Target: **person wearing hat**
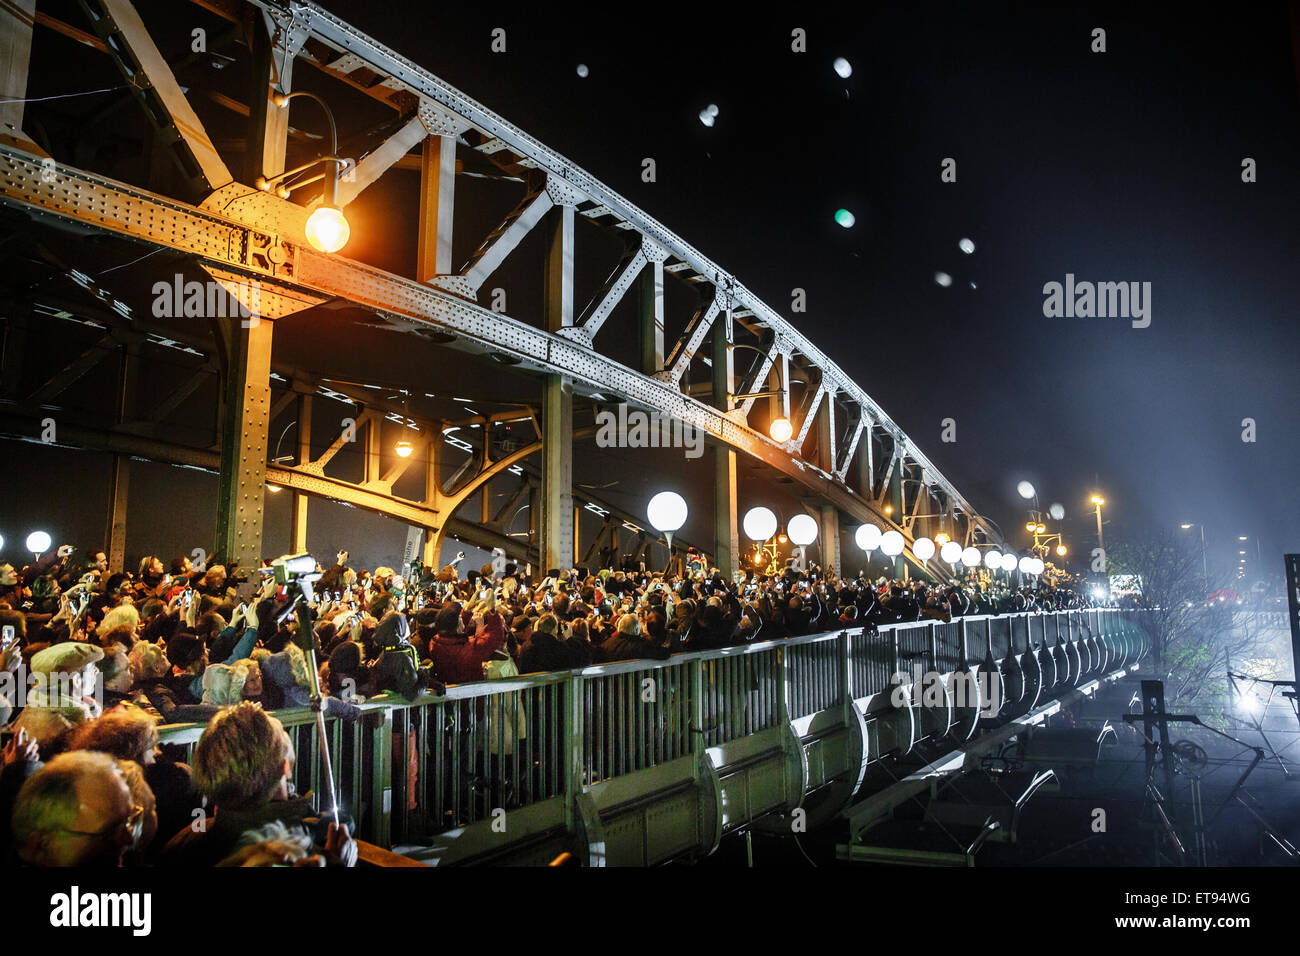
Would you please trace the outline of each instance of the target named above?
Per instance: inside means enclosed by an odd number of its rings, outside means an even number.
[[[31,739],[35,739],[44,757],[53,752],[64,735],[83,722],[99,716],[101,709],[94,696],[99,672],[96,665],[105,655],[101,648],[84,642],[66,641],[46,648],[33,655],[28,665],[29,683],[25,707],[11,728],[15,731],[24,730]]]
[[[376,629],[375,641],[382,649],[380,656],[368,669],[370,681],[376,693],[393,691],[409,700],[415,698],[422,687],[434,683],[432,666],[431,662],[421,662],[417,651],[409,642],[409,625],[404,614],[389,611],[383,618]]]
[[[565,670],[578,666],[570,649],[560,635],[560,622],[555,614],[545,614],[538,621],[520,655],[519,669],[522,674]]]

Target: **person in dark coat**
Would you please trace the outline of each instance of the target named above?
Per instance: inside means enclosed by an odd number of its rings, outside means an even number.
[[[524,674],[564,670],[570,669],[574,666],[572,653],[558,634],[559,624],[557,617],[553,614],[546,614],[541,617],[521,653],[519,661],[519,671]]]
[[[641,636],[641,622],[635,614],[625,614],[619,619],[616,632],[599,647],[599,659],[604,662],[641,659],[668,659],[672,650],[666,645],[655,644]]]

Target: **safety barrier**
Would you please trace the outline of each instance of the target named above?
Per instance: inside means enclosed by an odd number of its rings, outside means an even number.
[[[955,746],[984,728],[1002,724],[1089,680],[1135,666],[1150,648],[1137,611],[1093,610],[964,618],[860,628],[721,649],[448,687],[442,696],[367,701],[355,722],[332,717],[326,724],[340,805],[356,822],[359,837],[435,865],[462,862],[542,863],[567,850],[589,864],[651,864],[712,852],[724,833],[750,826],[789,831],[794,819],[806,827],[828,820],[860,791],[870,763],[900,756],[922,745]],[[295,745],[295,787],[321,797],[323,757],[310,710],[277,711]],[[161,728],[161,742],[192,751],[203,725],[171,725]]]

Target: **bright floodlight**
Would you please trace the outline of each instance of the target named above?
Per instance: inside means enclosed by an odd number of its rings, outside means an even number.
[[[818,529],[816,520],[807,514],[797,514],[790,519],[787,528],[787,532],[790,539],[796,546],[804,547],[814,542],[817,537]]]
[[[942,287],[950,287],[953,281],[951,276],[944,272],[936,272],[934,278],[936,283]]]
[[[38,555],[47,551],[51,544],[51,539],[49,534],[43,531],[37,531],[30,533],[26,540],[26,549],[34,554]]]
[[[915,540],[912,547],[912,553],[919,561],[926,562],[935,554],[935,545],[933,541],[926,537],[920,537]]]
[[[960,250],[966,254],[972,254],[975,250],[975,243],[970,238],[962,238],[958,244]]]
[[[860,526],[855,533],[855,541],[859,548],[866,552],[872,551],[881,545],[882,533],[880,528],[870,522]]]
[[[1002,565],[1003,556],[998,550],[989,550],[984,557],[984,564],[989,570],[996,571],[1000,569]]]
[[[1027,481],[1020,481],[1017,486],[1017,491],[1020,496],[1025,499],[1032,499],[1035,495],[1035,490],[1033,485]]]
[[[834,217],[837,224],[845,228],[850,228],[854,226],[856,220],[854,214],[846,209],[841,208],[836,212]]]
[[[1003,555],[1001,564],[1002,570],[1009,573],[1015,570],[1017,566],[1017,556],[1013,553],[1008,553]]]
[[[791,438],[793,431],[793,427],[790,421],[784,417],[778,417],[771,422],[769,429],[769,433],[773,441],[779,443],[783,443],[787,441]]]
[[[751,509],[745,514],[742,524],[745,535],[754,542],[765,542],[775,534],[778,522],[775,514],[768,508],[759,506]]]
[[[348,241],[350,233],[350,227],[341,210],[333,206],[323,205],[316,208],[308,218],[305,227],[306,236],[311,245],[321,252],[334,253],[344,247]]]
[[[902,534],[895,530],[891,530],[884,533],[881,539],[880,546],[882,553],[890,557],[895,557],[901,554],[905,546],[905,541]]]
[[[833,67],[838,76],[846,80],[852,73],[852,68],[849,62],[844,57],[837,57],[833,62]]]
[[[979,550],[973,547],[968,547],[962,552],[961,561],[964,566],[971,568],[977,567],[981,561],[981,556]]]
[[[657,493],[650,501],[647,508],[647,517],[652,527],[661,532],[670,533],[679,530],[685,522],[688,511],[686,502],[679,494],[669,491]]]
[[[1052,503],[1049,508],[1049,513],[1052,519],[1058,521],[1062,520],[1065,514],[1065,510],[1062,504],[1058,503]]]
[[[578,64],[576,69],[577,75],[581,78],[586,78],[589,74],[589,70],[586,64]]]
[[[955,565],[960,562],[963,551],[961,545],[951,540],[943,544],[940,554],[943,561],[951,565]]]

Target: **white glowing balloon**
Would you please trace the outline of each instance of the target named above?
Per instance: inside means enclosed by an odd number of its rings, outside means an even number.
[[[969,547],[962,552],[961,561],[964,566],[971,568],[977,567],[981,561],[981,555],[977,548]]]
[[[818,529],[816,520],[807,514],[797,514],[790,519],[787,528],[787,532],[790,539],[795,545],[803,547],[813,543],[817,537]]]
[[[686,501],[678,494],[670,491],[657,493],[650,501],[647,508],[647,517],[652,527],[661,532],[671,533],[680,529],[686,520],[688,512]]]
[[[890,557],[895,557],[903,552],[905,545],[905,541],[902,534],[895,530],[891,530],[884,533],[881,539],[880,546],[882,553]]]
[[[987,568],[994,571],[999,570],[1002,566],[1003,555],[997,550],[989,550],[984,557],[984,563]]]
[[[581,78],[586,78],[589,74],[589,70],[586,64],[578,64],[576,69],[577,75]]]
[[[855,541],[859,548],[867,552],[875,550],[880,544],[882,537],[882,533],[879,527],[869,522],[860,526],[855,533]]]
[[[953,281],[951,276],[944,272],[936,272],[934,278],[936,283],[942,287],[950,287]]]
[[[915,540],[912,547],[912,554],[919,560],[923,562],[928,561],[935,553],[935,545],[933,541],[926,537],[920,537]]]
[[[702,109],[698,115],[701,123],[707,127],[712,127],[714,124],[714,114],[710,113],[708,109]]]
[[[1013,553],[1007,553],[1002,556],[1001,566],[1002,570],[1009,573],[1015,570],[1017,566],[1017,556]]]
[[[943,561],[951,565],[955,565],[961,561],[963,550],[960,544],[951,540],[943,544],[940,554]]]
[[[844,57],[838,57],[833,62],[833,67],[838,76],[842,78],[847,78],[851,76],[852,72],[852,68],[849,62]]]
[[[34,554],[40,554],[46,552],[49,548],[51,544],[51,538],[49,534],[43,531],[38,531],[30,533],[26,540],[26,549]]]
[[[1019,559],[1018,566],[1021,573],[1026,574],[1032,573],[1033,559],[1027,556]]]
[[[759,506],[751,509],[745,514],[742,524],[744,532],[749,539],[756,542],[764,542],[771,538],[776,532],[778,523],[776,516],[769,508]]]
[[[1027,481],[1020,481],[1017,486],[1017,491],[1020,496],[1025,499],[1032,499],[1035,495],[1035,490],[1033,485]]]
[[[1045,569],[1045,565],[1041,558],[1032,558],[1031,573],[1035,575],[1041,575]]]
[[[972,254],[975,250],[975,243],[970,238],[962,238],[958,244],[960,250],[967,255]]]
[[[1052,519],[1059,521],[1063,519],[1065,515],[1065,510],[1062,504],[1058,503],[1052,503],[1049,508],[1049,513]]]
[[[4,552],[3,551],[4,540],[3,535],[0,535],[0,553]]]

